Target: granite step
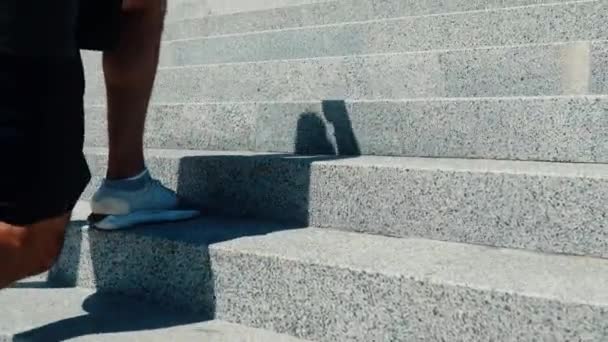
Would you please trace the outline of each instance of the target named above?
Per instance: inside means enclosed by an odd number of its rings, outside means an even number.
[[[304,3],[296,6],[278,7],[267,9],[259,6],[252,11],[244,9],[235,11],[219,11],[199,1],[171,1],[165,31],[165,39],[175,39],[199,36],[206,36],[257,31],[339,23],[411,16],[416,16],[491,9],[568,2],[573,0],[429,0],[340,0]],[[250,6],[256,2],[248,1]]]
[[[305,225],[353,230],[360,232],[399,237],[416,237],[504,247],[608,257],[608,242],[606,224],[608,196],[608,165],[567,163],[425,158],[364,156],[358,157],[320,156],[315,157],[267,153],[169,150],[149,150],[147,162],[154,175],[188,199],[213,214],[293,222]],[[86,153],[95,177],[85,193],[85,198],[89,198],[105,173],[106,149],[89,148]]]
[[[294,229],[255,223],[256,229],[244,228],[229,221],[206,222],[202,221],[144,228],[111,234],[73,227],[69,232],[64,253],[54,271],[51,279],[67,281],[104,292],[135,294],[152,301],[161,300],[184,310],[206,308],[218,319],[317,341],[365,341],[420,340],[471,341],[508,340],[570,341],[579,338],[586,341],[604,341],[608,335],[608,300],[604,285],[608,280],[608,260],[594,258],[547,254],[410,238],[394,238],[316,228]]]
[[[373,100],[456,97],[548,96],[567,95],[608,94],[608,41],[585,41],[568,43],[408,53],[303,59],[247,63],[237,63],[163,68],[159,70],[153,101],[157,103],[253,102],[266,101],[290,102],[349,99],[354,100]],[[105,104],[105,89],[100,72],[88,73],[87,105]]]
[[[608,39],[608,29],[604,23],[608,22],[608,7],[604,1],[575,2],[467,12],[459,12],[454,14],[399,18],[306,27],[210,37],[195,37],[165,42],[161,55],[160,64],[164,66],[177,66],[274,60],[384,53],[471,48],[486,46],[497,46]]]
[[[290,334],[319,341],[428,341],[605,341],[608,337],[608,297],[605,285],[608,280],[608,260],[541,254],[425,240],[390,238],[320,229],[305,229],[273,233],[267,236],[247,237],[211,246],[212,268],[215,280],[217,316],[222,319]]]
[[[167,2],[167,19],[169,22],[183,19],[217,15],[225,15],[255,11],[261,11],[287,7],[311,5],[332,1],[334,0],[207,0],[203,1],[199,0],[175,0]]]
[[[298,228],[298,225],[256,220],[235,219],[205,216],[192,220],[166,224],[153,224],[126,231],[109,233],[91,229],[86,222],[86,218],[90,212],[90,203],[82,201],[78,203],[73,214],[72,222],[66,234],[66,238],[61,256],[48,276],[52,284],[59,286],[95,289],[103,293],[113,293],[144,299],[170,309],[194,314],[205,319],[215,319],[215,298],[209,246],[216,243],[246,236],[261,235],[273,232]]]
[[[92,290],[73,288],[59,288],[45,282],[24,281],[19,283],[13,288],[0,292],[0,342],[83,341],[184,341],[233,342],[292,342],[303,341],[288,336],[220,321],[204,321],[199,317],[183,313],[122,295],[97,293]]]
[[[155,104],[150,107],[147,124],[146,146],[150,148],[204,150],[234,150],[307,154],[350,154],[425,157],[448,157],[516,160],[608,163],[608,96],[567,96],[560,97],[458,98],[447,98],[415,100],[276,102],[266,102],[179,104]],[[87,109],[87,147],[107,147],[107,126],[104,106],[94,106]]]

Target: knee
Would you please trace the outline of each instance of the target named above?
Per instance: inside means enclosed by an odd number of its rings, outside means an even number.
[[[143,16],[147,18],[151,21],[158,24],[162,27],[166,13],[167,7],[167,0],[123,0],[123,12],[128,15],[129,14],[137,14]]]
[[[61,218],[51,220],[33,225],[24,230],[18,240],[19,249],[21,250],[22,262],[25,263],[25,276],[30,276],[45,272],[51,269],[51,268],[57,260],[61,252],[64,242],[67,219]]]
[[[161,36],[164,28],[165,6],[166,0],[123,0],[123,13],[120,43],[118,48],[114,51],[105,55],[107,57],[111,57],[111,66],[115,67],[119,65],[129,65],[129,69],[132,63],[140,63],[142,56],[146,56],[151,50],[155,55],[160,47]],[[120,70],[120,73],[126,72],[127,70]]]

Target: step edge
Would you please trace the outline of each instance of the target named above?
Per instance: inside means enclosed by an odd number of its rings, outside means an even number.
[[[510,11],[521,11],[532,8],[561,7],[576,5],[601,4],[600,0],[572,0],[574,1],[540,4],[536,4],[508,7],[499,7],[495,8],[466,11],[460,11],[419,15],[405,16],[355,21],[339,22],[335,23],[314,25],[291,27],[255,31],[231,33],[183,38],[162,40],[163,44],[167,44],[200,40],[209,40],[227,38],[241,37],[295,31],[302,31],[329,28],[333,28],[398,21],[411,21],[428,18],[439,17],[461,16],[470,14],[495,13]]]
[[[535,290],[526,290],[516,289],[512,286],[507,287],[480,281],[476,284],[470,281],[457,281],[436,275],[426,274],[422,275],[422,270],[419,274],[411,275],[415,272],[388,270],[386,266],[382,269],[375,268],[358,265],[351,260],[347,263],[338,263],[329,257],[322,261],[308,257],[286,256],[277,251],[255,250],[256,247],[251,247],[252,242],[259,242],[269,238],[273,239],[276,234],[290,234],[299,233],[296,230],[273,233],[265,236],[247,237],[231,241],[214,244],[209,247],[212,258],[220,254],[226,254],[230,256],[269,258],[311,266],[318,266],[332,268],[413,281],[428,282],[435,285],[452,286],[477,290],[519,295],[527,297],[558,301],[562,303],[589,305],[608,308],[608,295],[600,295],[584,298],[590,291],[584,291],[572,298],[565,297],[557,291],[549,291],[555,282],[547,281],[545,287],[541,286]],[[586,265],[594,264],[600,268],[608,269],[608,260],[600,258],[546,253],[508,248],[499,248],[463,243],[441,241],[417,238],[395,238],[362,233],[346,232],[323,228],[306,228],[299,230],[322,234],[327,233],[345,236],[357,236],[361,239],[366,239],[420,243],[438,246],[445,249],[456,247],[465,247],[479,251],[487,257],[501,255],[505,260],[520,257],[531,259],[538,262],[545,260],[551,260],[554,264],[554,268],[559,268],[565,260]],[[523,273],[520,275],[535,274],[535,269],[525,270],[520,268],[516,271]],[[242,248],[242,241],[246,241],[247,248]],[[597,285],[596,293],[601,293],[599,288],[604,286]],[[451,274],[450,270],[444,270],[444,274]],[[589,275],[595,275],[595,272],[588,272]],[[401,266],[404,260],[399,260]],[[353,250],[353,254],[360,253]]]
[[[585,163],[534,161],[501,160],[487,159],[414,157],[394,156],[359,156],[353,157],[331,156],[304,156],[286,153],[239,151],[217,151],[166,149],[146,149],[147,158],[159,158],[165,160],[179,160],[189,157],[203,157],[207,156],[220,157],[224,156],[235,157],[258,157],[265,156],[286,159],[312,159],[312,168],[319,167],[351,167],[365,169],[372,168],[411,171],[419,171],[491,174],[506,174],[539,177],[560,177],[608,180],[608,163]],[[108,153],[106,147],[84,147],[84,154],[95,157],[105,157]],[[321,160],[325,158],[330,160]]]

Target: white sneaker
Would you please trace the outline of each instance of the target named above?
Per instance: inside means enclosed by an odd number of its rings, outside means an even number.
[[[136,187],[114,186],[112,181],[105,181],[94,195],[91,201],[92,214],[89,218],[90,225],[95,228],[103,230],[117,230],[129,228],[141,224],[167,222],[191,219],[199,215],[200,211],[192,210],[180,210],[178,197],[175,192],[165,187],[157,180],[151,178],[146,170],[142,175],[138,176]]]

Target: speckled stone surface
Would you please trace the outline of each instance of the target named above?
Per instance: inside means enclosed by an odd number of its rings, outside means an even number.
[[[341,99],[364,100],[440,97],[472,97],[568,95],[589,94],[591,85],[606,77],[608,67],[602,67],[603,60],[599,51],[605,51],[606,43],[597,41],[593,43],[588,42],[465,50],[457,50],[350,57],[322,58],[254,63],[230,64],[168,68],[161,69],[158,75],[154,97],[154,102],[171,103],[229,102],[252,101],[312,101]],[[89,104],[104,103],[104,87],[99,74],[90,74],[89,83],[86,99]]]
[[[596,75],[591,78],[591,92],[598,94],[608,94],[608,74],[604,74],[600,71],[608,67],[608,44],[597,44],[590,53],[592,62],[590,71],[591,75]]]
[[[311,174],[310,169],[313,162],[332,158],[328,157],[305,157],[263,153],[184,151],[161,151],[149,150],[147,164],[155,176],[163,180],[166,185],[177,190],[182,197],[205,208],[207,212],[220,215],[263,218],[304,224],[307,220],[310,180]],[[94,177],[84,194],[85,199],[90,198],[104,176],[107,155],[104,149],[87,149],[87,155]]]
[[[201,322],[200,318],[141,301],[135,298],[97,293],[89,290],[71,288],[63,289],[48,287],[43,284],[26,281],[17,284],[17,288],[4,290],[0,294],[0,342],[80,341],[159,341],[257,342],[275,341],[280,342],[296,342],[301,340],[265,331],[219,321]]]
[[[87,203],[80,203],[76,210],[74,221],[67,233],[65,245],[61,256],[49,275],[49,279],[55,284],[97,289],[101,291],[141,297],[164,305],[196,313],[207,319],[214,318],[214,290],[211,282],[210,263],[208,248],[210,244],[240,237],[267,233],[285,229],[294,229],[293,225],[206,217],[194,220],[167,224],[150,225],[125,232],[110,233],[89,229],[83,221],[90,212]]]
[[[215,318],[318,341],[418,340],[474,341],[507,340],[569,341],[578,336],[585,341],[603,341],[608,335],[608,296],[604,285],[608,279],[608,263],[605,259],[539,254],[521,251],[416,239],[402,239],[321,229],[278,229],[228,235],[215,231],[215,238],[202,237],[209,246],[208,272],[213,275],[211,286]],[[191,307],[198,304],[194,290],[204,291],[204,287],[195,289],[176,286],[184,276],[191,277],[189,268],[174,269],[164,262],[158,270],[137,256],[144,254],[153,255],[157,260],[170,259],[175,263],[183,257],[164,247],[180,239],[189,243],[201,240],[201,230],[183,232],[167,228],[128,233],[100,234],[95,242],[107,255],[97,261],[112,264],[113,271],[100,273],[82,262],[70,265],[81,278],[96,278],[95,283],[80,283],[104,291],[120,292],[155,301],[164,298],[164,313],[172,306]],[[1,305],[12,308],[11,315],[21,322],[47,318],[44,309],[63,314],[56,308],[74,305],[56,294],[43,296],[53,302],[36,311],[40,316],[32,315],[15,305]],[[121,320],[109,325],[107,333],[132,329],[135,322],[150,330],[150,321]],[[119,287],[104,288],[100,285],[121,277],[133,278],[129,286],[124,280]],[[192,302],[173,301],[171,297],[178,290],[189,292]],[[85,316],[76,333],[87,332],[96,321]],[[126,305],[120,300],[122,308],[149,311],[148,307]],[[40,281],[30,285],[24,284],[11,291],[33,287],[39,292]],[[128,252],[134,261],[112,258]],[[67,271],[63,265],[54,271],[56,278]],[[197,267],[198,259],[185,261],[191,267]],[[69,244],[79,240],[71,233],[67,239]],[[157,329],[172,326],[161,320]],[[85,302],[84,310],[90,312],[93,307]],[[55,333],[72,333],[63,329],[54,329]],[[157,281],[170,274],[165,284]],[[39,326],[32,323],[19,331]],[[4,291],[0,296],[0,303],[7,298]],[[122,242],[104,243],[121,237]],[[142,280],[152,281],[159,286],[151,286]],[[8,303],[16,303],[14,295]],[[82,294],[82,300],[92,293]]]
[[[351,135],[359,146],[362,155],[432,157],[445,157],[582,162],[608,162],[608,97],[556,97],[550,98],[435,99],[412,101],[339,101],[320,103],[281,103],[257,104],[259,116],[256,132],[256,151],[304,152],[301,146],[309,146],[313,153],[326,154],[348,154],[349,150],[341,151],[342,139]],[[333,146],[333,150],[318,143],[325,138]]]
[[[608,294],[605,285],[608,280],[608,264],[607,260],[539,254],[423,240],[398,239],[314,229],[278,233],[262,237],[241,239],[212,246],[211,253],[217,300],[217,314],[219,318],[321,341],[605,341],[608,337]]]
[[[222,15],[245,12],[265,10],[284,7],[305,5],[331,1],[333,0],[176,0],[168,2],[167,12],[167,19],[170,21],[213,15]]]
[[[223,104],[152,105],[147,113],[146,129],[146,146],[174,149],[190,149],[202,146],[209,150],[249,150],[255,146],[255,123],[257,116],[256,107],[232,103]],[[91,147],[96,146],[107,146],[107,127],[105,107],[97,106],[87,107],[86,126],[86,145]]]
[[[207,319],[213,318],[214,303],[212,286],[210,282],[209,261],[207,246],[200,246],[169,240],[160,240],[133,234],[104,234],[100,232],[88,230],[80,230],[84,223],[75,223],[68,232],[63,252],[50,275],[50,279],[55,283],[63,285],[98,289],[102,291],[142,297],[175,308],[184,308],[200,314]],[[183,224],[175,228],[183,232]]]
[[[586,255],[608,256],[607,216],[608,190],[608,166],[604,164],[572,164],[475,160],[366,157],[339,161],[316,163],[312,168],[309,211],[311,225],[356,230],[362,232],[394,236],[410,236],[487,245]]]
[[[340,23],[412,16],[429,15],[454,12],[488,10],[506,7],[573,2],[570,0],[464,0],[344,0],[324,2],[307,5],[295,6],[248,12],[237,13],[229,15],[201,16],[197,17],[196,11],[182,14],[182,21],[169,11],[169,20],[166,26],[164,39],[168,40],[195,37],[261,31]]]
[[[165,43],[161,54],[161,66],[176,66],[318,57],[433,50],[543,43],[583,40],[608,39],[608,29],[604,23],[608,22],[608,7],[604,1],[569,4],[559,4],[551,6],[519,7],[512,9],[434,16],[429,16],[324,26],[315,26],[296,29],[268,31],[216,37],[182,40]]]
[[[474,158],[582,162],[608,162],[608,98],[594,96],[578,97],[461,99],[434,99],[415,101],[338,101],[291,103],[240,103],[185,105],[181,104],[152,106],[149,112],[146,145],[151,148],[212,150],[241,150],[343,155],[356,154],[351,144],[357,144],[362,155]],[[104,111],[101,107],[90,107],[87,112],[87,146],[107,146],[107,130]]]
[[[604,259],[553,255],[475,246],[479,244],[608,258],[608,165],[394,157],[345,157],[359,154],[607,162],[608,34],[605,1],[493,0],[489,1],[437,0],[340,0],[311,5],[316,0],[170,0],[166,40],[223,34],[227,36],[166,42],[148,125],[147,146],[165,148],[148,151],[148,164],[154,175],[209,214],[276,220],[287,224],[265,223],[248,219],[202,219],[111,234],[86,229],[77,221],[69,230],[63,254],[49,276],[54,285],[82,286],[153,301],[162,305],[163,314],[174,308],[199,313],[197,321],[156,318],[154,308],[118,299],[128,313],[122,319],[91,308],[90,300],[105,297],[68,289],[43,289],[39,278],[0,294],[0,342],[16,332],[74,334],[82,340],[162,340],[181,339],[282,341],[264,331],[241,337],[241,327],[194,323],[213,317],[320,341],[608,341],[608,262]],[[87,104],[104,104],[99,54],[86,53]],[[87,145],[106,145],[102,107],[94,105],[88,113]],[[95,176],[84,197],[89,197],[105,173],[106,151],[90,147],[86,152]],[[206,152],[202,149],[259,150],[344,156],[307,157],[269,153]],[[6,308],[16,308],[16,298],[26,298],[33,316],[14,309],[7,321]],[[48,312],[80,315],[48,326]],[[155,319],[141,322],[129,318],[149,315]],[[325,110],[328,101],[343,112]],[[541,4],[545,5],[507,9],[501,7]],[[101,329],[110,336],[89,335]],[[469,243],[465,245],[416,238]],[[37,295],[52,301],[45,306]],[[306,225],[320,228],[293,230]]]
[[[565,253],[602,256],[608,257],[608,232],[605,219],[608,213],[608,165],[452,159],[433,159],[398,157],[304,157],[259,153],[150,151],[150,167],[154,175],[164,180],[184,197],[214,213],[240,217],[253,217],[325,227],[347,229],[382,235],[416,237]],[[107,155],[101,150],[92,149],[88,154],[94,165],[102,165]],[[105,168],[94,168],[95,175],[104,174]],[[95,180],[89,189],[96,186]]]

